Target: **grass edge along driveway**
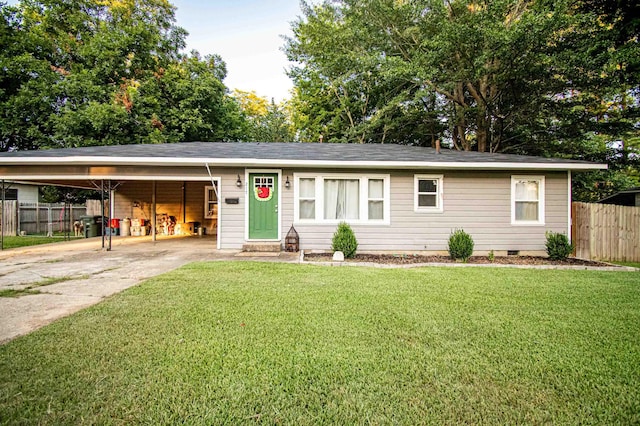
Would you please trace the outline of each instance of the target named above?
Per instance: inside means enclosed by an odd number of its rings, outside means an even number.
[[[143,283],[88,309],[0,347],[0,423],[107,423],[111,424],[154,423],[232,424],[243,423],[327,424],[398,423],[405,424],[482,423],[631,424],[640,422],[640,274],[632,272],[571,271],[467,268],[374,269],[245,262],[191,264]]]

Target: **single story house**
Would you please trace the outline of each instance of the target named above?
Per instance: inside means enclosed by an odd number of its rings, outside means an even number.
[[[171,218],[189,232],[197,222],[214,236],[217,249],[240,249],[249,244],[283,244],[291,225],[298,231],[301,250],[328,251],[338,222],[347,221],[356,234],[360,251],[423,252],[446,252],[449,234],[460,227],[474,237],[476,252],[494,252],[544,253],[546,231],[571,234],[571,177],[574,172],[607,168],[602,164],[563,159],[459,151],[387,144],[255,143],[190,142],[177,144],[104,146],[0,153],[0,179],[89,188],[106,183],[112,189],[110,217],[145,220],[156,225],[150,230],[154,235],[166,232],[166,219]]]
[[[27,183],[19,182],[13,182],[6,180],[3,188],[0,184],[0,191],[4,189],[4,199],[10,201],[17,201],[21,203],[28,203],[33,204],[38,203],[40,199],[39,186]],[[0,200],[2,197],[2,193],[0,192]]]

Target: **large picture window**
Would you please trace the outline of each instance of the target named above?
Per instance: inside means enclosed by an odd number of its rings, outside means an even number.
[[[512,204],[511,208],[512,218],[512,224],[517,225],[540,225],[544,224],[544,176],[512,176],[511,183],[511,196]]]
[[[324,179],[324,214],[323,218],[326,220],[358,220],[360,217],[360,199],[359,195],[360,183],[359,179],[347,179],[334,178],[330,179]]]
[[[333,224],[343,221],[351,223],[389,223],[389,176],[336,175],[332,174],[324,175],[298,174],[295,178],[295,222],[329,223]]]
[[[416,212],[435,213],[439,213],[443,212],[443,175],[416,175],[414,178],[414,209]]]

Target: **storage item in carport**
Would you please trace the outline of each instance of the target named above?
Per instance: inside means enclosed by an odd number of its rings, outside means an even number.
[[[131,235],[134,236],[143,236],[147,235],[146,223],[145,219],[132,219],[131,222]]]
[[[193,235],[195,231],[195,222],[184,222],[186,223],[181,223],[176,225],[176,234],[179,235]]]
[[[120,235],[123,236],[130,236],[131,224],[131,220],[128,218],[126,218],[121,221]]]
[[[116,218],[112,218],[110,221],[110,229],[111,235],[116,235],[114,236],[120,235],[120,219]]]
[[[175,216],[170,216],[165,213],[156,216],[157,223],[157,227],[159,234],[168,235],[173,235],[175,230],[176,220]]]

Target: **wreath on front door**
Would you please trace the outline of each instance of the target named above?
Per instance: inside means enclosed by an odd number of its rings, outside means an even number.
[[[272,188],[265,186],[261,186],[259,187],[255,187],[254,190],[254,195],[256,200],[261,201],[267,201],[271,200],[273,195],[273,191]]]

